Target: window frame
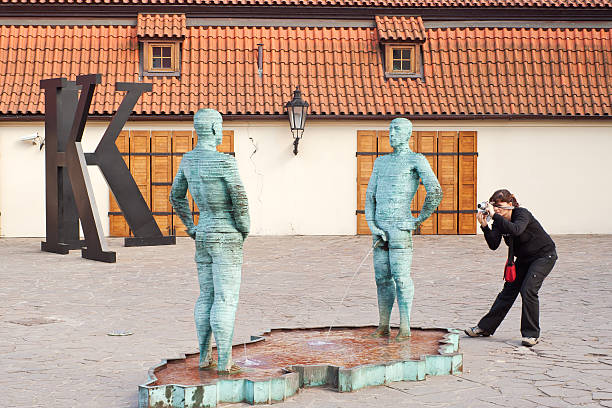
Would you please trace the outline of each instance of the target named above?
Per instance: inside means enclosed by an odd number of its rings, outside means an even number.
[[[420,75],[420,46],[417,44],[395,43],[384,43],[385,51],[385,72],[387,75],[416,76]],[[412,57],[410,63],[410,70],[393,70],[393,50],[397,49],[403,50],[408,49],[412,50]]]
[[[177,41],[161,41],[158,40],[154,41],[143,41],[144,60],[143,69],[145,75],[150,74],[178,74],[180,71],[180,43]],[[153,47],[157,47],[171,47],[171,68],[153,68]]]

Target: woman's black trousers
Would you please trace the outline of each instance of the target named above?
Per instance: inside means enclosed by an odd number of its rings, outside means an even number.
[[[537,258],[530,262],[523,262],[518,258],[516,262],[516,269],[517,275],[515,281],[511,283],[505,282],[503,289],[498,295],[490,310],[479,322],[478,326],[490,334],[494,333],[505,317],[520,292],[522,299],[521,333],[523,337],[540,337],[539,314],[539,303],[538,292],[544,280],[552,269],[557,259],[557,255],[554,252],[545,256]]]

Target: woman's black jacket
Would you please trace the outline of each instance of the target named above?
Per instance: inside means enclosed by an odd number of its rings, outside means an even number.
[[[555,243],[545,231],[540,224],[526,208],[518,207],[512,211],[511,221],[508,221],[499,214],[494,214],[492,228],[488,226],[481,227],[488,245],[493,250],[498,249],[503,235],[507,245],[511,244],[509,239],[513,239],[513,250],[517,260],[529,262],[537,258],[550,254],[555,251]]]

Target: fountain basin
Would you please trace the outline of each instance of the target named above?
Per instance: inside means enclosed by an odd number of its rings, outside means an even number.
[[[372,326],[362,327],[337,327],[328,332],[328,328],[294,329],[273,329],[259,336],[252,336],[250,342],[243,344],[233,346],[234,362],[242,367],[242,372],[230,375],[220,375],[214,370],[202,370],[198,369],[199,353],[188,354],[181,358],[168,360],[150,369],[148,381],[139,387],[139,408],[194,408],[213,407],[222,402],[246,402],[252,404],[280,402],[293,395],[303,388],[317,386],[329,386],[341,392],[354,391],[364,387],[379,385],[396,381],[409,381],[424,380],[427,375],[448,375],[462,372],[463,356],[458,352],[459,332],[453,329],[436,329],[412,328],[410,341],[398,342],[393,341],[394,329],[389,338],[373,338],[368,335],[376,329]]]

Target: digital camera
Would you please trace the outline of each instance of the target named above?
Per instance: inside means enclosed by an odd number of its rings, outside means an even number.
[[[478,211],[478,213],[482,213],[486,216],[486,220],[488,223],[491,219],[492,214],[490,214],[488,210],[489,202],[485,201],[483,201],[477,205]]]

